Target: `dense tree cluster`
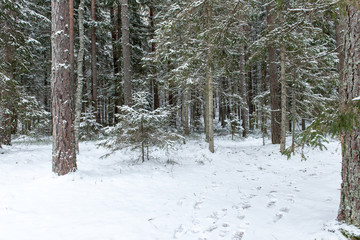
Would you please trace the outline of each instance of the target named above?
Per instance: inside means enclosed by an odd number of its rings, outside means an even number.
[[[76,152],[79,139],[97,138],[105,134],[111,135],[105,145],[114,150],[130,145],[141,147],[143,161],[145,147],[166,142],[180,132],[185,138],[191,133],[204,132],[211,152],[215,152],[214,132],[226,132],[243,137],[251,133],[261,133],[265,142],[266,137],[270,135],[272,144],[279,144],[282,152],[294,151],[296,144],[296,134],[305,130],[315,118],[338,104],[340,94],[342,112],[359,93],[352,86],[358,86],[359,72],[358,48],[359,34],[357,1],[311,0],[256,0],[243,1],[203,0],[194,1],[146,0],[0,0],[0,51],[2,58],[0,62],[0,145],[11,145],[11,137],[15,134],[52,134],[54,139],[53,162],[53,171],[61,175],[76,170]],[[359,216],[355,217],[347,209],[355,184],[344,185],[340,219],[360,225]],[[345,130],[342,134],[344,143],[344,156],[347,160],[344,173],[359,154],[345,146],[359,144],[351,132]],[[285,138],[292,133],[292,146],[287,148]]]

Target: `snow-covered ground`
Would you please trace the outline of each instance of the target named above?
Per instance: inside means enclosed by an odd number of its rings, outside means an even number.
[[[119,152],[105,159],[99,158],[108,152],[104,148],[97,148],[95,143],[81,143],[78,159],[78,172],[59,177],[51,172],[51,144],[34,144],[16,143],[11,147],[5,147],[0,155],[0,240],[111,240],[168,240],[172,239],[197,240],[215,240],[219,239],[240,240],[333,240],[344,239],[336,229],[336,218],[339,201],[341,154],[340,144],[335,141],[329,142],[327,151],[306,150],[308,161],[301,161],[298,155],[289,160],[279,154],[278,145],[267,144],[262,147],[262,140],[252,137],[245,140],[232,141],[229,137],[219,137],[215,139],[216,150],[214,154],[209,153],[206,145],[201,138],[189,140],[186,145],[180,145],[178,151],[167,154],[161,151],[152,151],[153,159],[141,165],[138,160],[138,153],[130,150]]]

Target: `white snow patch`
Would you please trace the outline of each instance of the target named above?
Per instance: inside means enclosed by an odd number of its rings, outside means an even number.
[[[187,140],[188,144],[180,146],[177,152],[166,154],[159,150],[154,150],[151,155],[156,158],[142,164],[137,161],[137,153],[124,150],[104,159],[99,158],[107,153],[106,149],[96,147],[94,143],[81,143],[78,159],[78,172],[61,177],[51,174],[51,145],[15,143],[12,147],[5,147],[0,157],[0,225],[1,239],[21,239],[84,240],[115,239],[140,240],[171,239],[196,240],[201,239],[284,240],[343,239],[338,232],[333,231],[339,203],[340,171],[341,165],[340,146],[338,142],[329,142],[327,151],[307,150],[308,161],[301,161],[299,155],[289,160],[279,154],[278,145],[262,145],[262,139],[251,138],[241,141],[233,141],[228,137],[217,137],[216,153],[212,154],[208,152],[207,145],[199,140]]]

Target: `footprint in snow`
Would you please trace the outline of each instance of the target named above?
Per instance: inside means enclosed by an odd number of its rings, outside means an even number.
[[[274,222],[276,222],[283,218],[284,214],[289,212],[290,210],[289,208],[283,207],[285,208],[281,208],[279,212],[275,214],[277,215],[274,216]]]
[[[276,205],[277,199],[273,198],[274,199],[270,199],[270,201],[267,205],[268,208],[274,207]]]
[[[244,232],[243,231],[239,231],[237,232],[236,232],[232,238],[232,240],[242,240],[243,236],[244,236]]]

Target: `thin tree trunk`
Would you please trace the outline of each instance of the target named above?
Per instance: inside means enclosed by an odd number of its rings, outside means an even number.
[[[286,75],[285,65],[286,55],[284,46],[281,46],[281,95],[281,132],[280,151],[284,153],[286,146],[286,117],[287,103],[286,84],[286,80],[285,73]]]
[[[159,108],[160,106],[159,90],[158,83],[157,79],[156,66],[152,66],[152,80],[151,78],[152,83],[153,99],[153,109],[155,110]],[[155,37],[155,21],[154,17],[155,17],[154,11],[154,7],[150,5],[149,10],[150,21],[151,31],[151,39],[154,39]],[[156,43],[154,42],[152,42],[151,47],[151,51],[154,55],[155,54],[156,48]]]
[[[245,62],[245,48],[242,44],[240,47],[240,58],[239,62],[240,66],[239,65],[240,75],[240,89],[239,87],[240,92],[240,96],[242,101],[241,106],[241,113],[243,132],[243,137],[247,137],[249,133],[249,122],[248,118],[249,113],[247,105],[246,94],[245,95],[246,89],[246,83]],[[243,26],[241,24],[240,29],[241,35],[245,35]]]
[[[354,126],[352,131],[347,131],[342,134],[343,141],[342,148],[342,173],[341,196],[338,216],[338,220],[359,227],[360,225],[360,184],[360,157],[359,153],[360,145],[360,130],[358,126]],[[344,66],[341,82],[345,82],[341,85],[345,87],[344,96],[342,105],[344,106],[359,103],[353,101],[353,98],[360,96],[360,23],[360,4],[354,2],[355,7],[349,3],[346,9],[346,26],[344,46]],[[341,112],[343,112],[345,108],[341,108]]]
[[[269,74],[270,90],[270,96],[271,118],[271,134],[272,144],[280,144],[281,133],[280,122],[281,122],[280,107],[279,84],[278,77],[276,49],[273,46],[273,44],[269,44],[268,49]],[[273,9],[273,4],[269,4],[266,8],[268,30],[271,31],[274,29],[274,14],[272,13]]]
[[[209,148],[210,152],[214,153],[214,140],[213,119],[213,83],[212,62],[212,44],[210,38],[211,34],[207,39],[207,64],[206,68],[207,90],[207,97],[206,95],[207,103],[207,108],[208,106],[207,113],[208,132],[209,136],[208,135]],[[207,25],[208,31],[211,31],[212,13],[212,1],[210,0],[208,1],[207,10]]]
[[[122,26],[122,37],[123,59],[123,71],[124,93],[124,101],[125,105],[129,105],[128,106],[132,104],[132,96],[131,75],[131,60],[130,55],[131,57],[130,46],[130,35],[129,28],[130,26],[129,21],[129,17],[128,0],[121,0],[121,10],[122,20],[121,18]]]
[[[92,82],[92,92],[91,96],[93,111],[96,117],[97,122],[101,121],[100,120],[99,114],[97,108],[97,90],[98,86],[97,79],[97,65],[96,44],[96,30],[95,26],[96,18],[96,0],[91,0],[91,18],[94,24],[91,29],[91,56]]]
[[[84,1],[86,0],[80,0],[80,2],[78,12],[79,35],[79,50],[77,60],[77,75],[78,73],[77,82],[76,96],[75,101],[76,101],[75,106],[75,139],[76,149],[79,154],[79,138],[80,124],[82,105],[83,80],[83,72],[84,50],[84,27],[83,23],[84,19],[83,17],[84,7]]]
[[[71,63],[69,53],[71,45],[70,40],[70,31],[69,27],[70,21],[69,0],[58,1],[54,0],[52,2],[52,79],[51,83],[52,93],[53,130],[53,142],[52,165],[52,170],[59,175],[63,175],[77,170],[76,159],[76,152],[75,145],[72,104],[73,104],[72,81],[70,83],[71,75],[70,67]]]

